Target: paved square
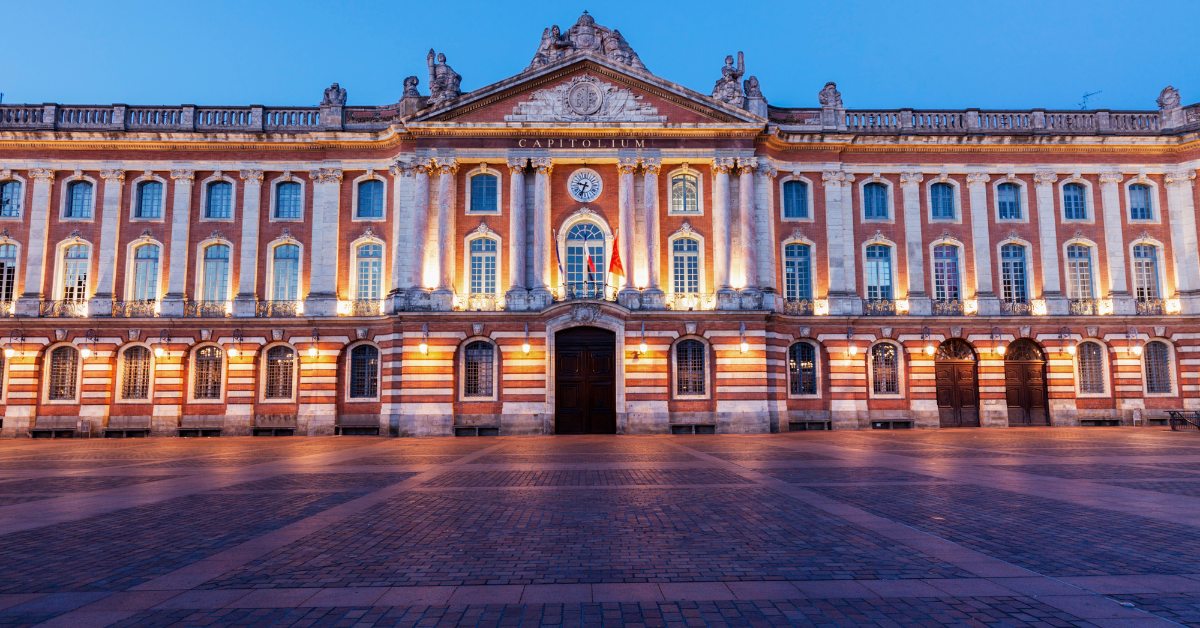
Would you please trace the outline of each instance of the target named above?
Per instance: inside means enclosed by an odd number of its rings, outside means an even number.
[[[645,437],[511,437],[440,439],[387,439],[367,437],[0,441],[0,626],[475,626],[612,625],[676,626],[1200,626],[1200,435],[1152,428],[1056,428]]]

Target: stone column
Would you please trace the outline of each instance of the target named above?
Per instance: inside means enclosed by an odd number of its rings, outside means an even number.
[[[1119,172],[1100,173],[1100,188],[1104,227],[1104,236],[1107,261],[1106,265],[1109,288],[1108,298],[1112,299],[1114,308],[1113,312],[1117,315],[1135,315],[1135,306],[1128,287],[1123,229],[1120,199],[1120,187],[1123,177]],[[1096,258],[1095,263],[1099,264],[1101,260]]]
[[[1034,175],[1037,202],[1039,242],[1042,278],[1042,297],[1046,302],[1048,315],[1066,315],[1068,311],[1068,304],[1062,292],[1059,268],[1059,243],[1057,238],[1053,183],[1057,181],[1057,175],[1049,172],[1038,172]],[[1037,294],[1030,294],[1031,299],[1037,298]]]
[[[414,167],[415,176],[413,220],[413,262],[411,284],[412,290],[425,291],[428,287],[425,280],[425,275],[429,234],[429,218],[431,201],[430,182],[431,165],[427,163],[416,163]]]
[[[171,175],[173,182],[174,208],[172,213],[169,267],[167,273],[167,291],[160,305],[160,315],[164,317],[181,317],[184,313],[187,269],[189,257],[190,202],[194,179],[194,170],[172,170]]]
[[[618,251],[625,273],[619,280],[617,300],[628,307],[630,300],[638,295],[633,274],[634,243],[636,232],[636,222],[634,213],[635,199],[634,173],[638,165],[638,158],[619,157],[618,162],[618,235],[613,248]],[[607,269],[600,269],[603,276],[607,277]]]
[[[340,252],[339,233],[340,185],[344,172],[339,168],[320,168],[310,172],[313,184],[313,200],[311,250],[307,252],[310,270],[309,290],[304,303],[304,311],[306,316],[336,316],[338,299],[337,286],[338,257]]]
[[[740,301],[731,285],[731,237],[729,203],[729,173],[734,165],[734,158],[715,158],[712,165],[713,171],[712,214],[714,283],[716,288],[717,309],[740,309]]]
[[[51,211],[50,200],[55,174],[54,169],[44,168],[34,168],[29,171],[29,176],[33,180],[32,197],[29,209],[30,225],[26,255],[25,277],[22,295],[18,300],[16,307],[16,315],[35,317],[39,315],[40,302],[44,297],[45,271],[48,244],[47,240],[49,222]]]
[[[845,270],[841,254],[843,234],[841,205],[842,201],[842,183],[846,173],[839,171],[826,171],[821,175],[824,185],[828,259],[828,296],[831,300],[836,297],[844,297],[848,291],[845,286]],[[841,313],[840,309],[834,308],[831,301],[831,313]]]
[[[548,306],[552,301],[551,268],[554,242],[551,231],[550,215],[551,207],[550,184],[550,175],[553,165],[551,158],[534,158],[530,161],[536,172],[535,178],[534,229],[534,255],[533,282],[531,293],[531,309],[538,309]]]
[[[994,290],[989,226],[990,222],[990,211],[987,204],[986,187],[991,175],[984,173],[969,173],[966,178],[971,216],[971,233],[970,252],[973,257],[975,272],[975,297],[979,315],[995,316],[1000,314],[1000,306]]]
[[[507,159],[510,176],[510,226],[508,240],[509,287],[505,298],[507,310],[528,310],[528,291],[525,285],[526,267],[526,230],[525,177],[524,172],[529,158],[521,157]]]
[[[752,309],[758,306],[757,300],[761,298],[761,292],[758,286],[756,209],[754,183],[754,171],[758,165],[757,158],[738,158],[739,174],[739,244],[741,259],[743,308]]]
[[[924,260],[922,229],[923,222],[920,201],[920,184],[924,178],[920,172],[901,173],[900,178],[903,200],[903,207],[905,230],[905,247],[907,262],[907,298],[909,302],[909,313],[915,315],[928,315],[932,313],[931,298],[925,287]]]
[[[845,287],[847,297],[842,300],[844,313],[850,315],[862,315],[862,299],[857,292],[856,255],[857,242],[854,231],[856,222],[853,201],[853,183],[855,179],[855,175],[846,173],[841,182],[841,201],[840,206],[842,237],[842,265],[846,271],[844,275]],[[835,313],[831,303],[831,313]]]
[[[658,178],[661,167],[661,160],[656,158],[642,158],[644,182],[644,195],[643,202],[647,273],[647,283],[643,292],[643,308],[660,309],[665,306],[665,294],[660,286],[661,242],[661,232],[659,211]]]
[[[100,216],[100,236],[96,251],[98,263],[94,292],[89,300],[89,316],[111,316],[112,301],[114,301],[116,260],[118,252],[121,217],[121,200],[125,174],[125,170],[101,170],[100,174],[104,183]],[[190,204],[192,181],[189,177],[181,200],[180,189],[181,180],[176,180],[175,208],[177,212],[182,201],[185,215]],[[153,174],[147,170],[146,175]]]
[[[1181,314],[1200,314],[1200,260],[1197,253],[1197,229],[1193,188],[1196,170],[1188,170],[1182,172],[1168,173],[1164,179],[1168,195],[1168,209],[1170,217],[1172,251],[1175,259],[1176,280],[1175,285],[1182,308]]]
[[[456,158],[436,158],[435,165],[438,172],[438,187],[439,191],[437,213],[438,227],[437,272],[437,286],[431,298],[435,310],[449,311],[453,309],[454,286],[453,281],[453,256],[457,248],[454,240],[455,182],[458,166]]]
[[[409,278],[402,275],[402,261],[410,261],[402,258],[400,243],[411,238],[411,233],[404,233],[411,224],[411,217],[406,220],[403,213],[409,206],[405,194],[411,194],[414,170],[412,164],[406,161],[398,161],[390,166],[389,173],[392,177],[392,194],[393,198],[392,229],[388,255],[391,264],[389,300],[398,294]],[[397,310],[389,309],[389,313]]]
[[[760,252],[758,275],[756,283],[764,294],[764,308],[774,310],[779,307],[775,302],[779,292],[776,279],[777,253],[774,218],[774,183],[778,173],[770,161],[764,159],[758,164],[755,197],[756,238],[756,246]]]
[[[239,247],[239,264],[238,287],[233,306],[234,317],[251,317],[255,316],[259,233],[262,183],[264,178],[263,170],[244,170],[239,173],[243,182],[243,204],[241,226],[241,241]]]

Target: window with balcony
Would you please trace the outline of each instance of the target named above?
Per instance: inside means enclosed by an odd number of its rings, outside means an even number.
[[[373,243],[361,244],[357,249],[357,300],[377,300],[381,298],[382,290],[382,278],[383,250],[381,245]]]
[[[1013,302],[1023,302],[1028,300],[1026,274],[1025,247],[1017,244],[1009,244],[1001,247],[1002,297],[1004,301]]]
[[[673,288],[675,293],[699,293],[699,242],[692,238],[682,237],[675,239],[672,243],[672,266]]]
[[[1151,300],[1160,298],[1157,259],[1157,247],[1146,244],[1133,246],[1133,266],[1135,298],[1139,300]]]
[[[933,251],[934,263],[934,298],[939,301],[952,301],[961,299],[960,287],[959,260],[958,246],[943,244],[935,246]]]
[[[134,285],[133,296],[135,301],[155,301],[158,297],[159,263],[160,247],[151,243],[136,247],[134,254]]]
[[[223,302],[227,300],[229,288],[230,254],[230,249],[227,245],[219,244],[211,244],[204,249],[203,262],[203,279],[202,300],[212,302]]]
[[[497,290],[497,241],[487,237],[479,237],[470,241],[470,294],[495,294]]]
[[[16,245],[10,244],[0,244],[0,302],[10,302],[14,300],[15,296],[17,269],[17,249]]]
[[[273,251],[273,290],[272,295],[274,301],[298,301],[300,259],[300,251],[299,246],[291,244],[282,244],[275,247]]]
[[[1074,299],[1093,299],[1093,294],[1091,258],[1091,250],[1089,246],[1075,244],[1067,247],[1068,286],[1069,298]]]
[[[579,223],[571,228],[566,238],[567,260],[567,288],[570,295],[577,298],[606,298],[605,236],[594,223]]]
[[[808,244],[793,243],[785,246],[784,250],[785,262],[785,297],[790,300],[812,300],[811,248]]]
[[[871,245],[866,248],[866,276],[867,298],[871,300],[893,300],[892,269],[890,255],[891,247],[884,245]]]
[[[79,302],[86,301],[88,297],[88,283],[90,268],[90,247],[82,244],[67,246],[64,251],[62,300]]]

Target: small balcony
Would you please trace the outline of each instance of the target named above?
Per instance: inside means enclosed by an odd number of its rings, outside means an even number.
[[[111,317],[138,318],[150,318],[159,316],[159,306],[157,301],[153,300],[139,300],[135,301],[113,301],[111,309]]]
[[[39,316],[43,317],[62,318],[86,318],[89,314],[89,306],[87,300],[42,300],[39,305]]]
[[[1003,299],[999,301],[1000,307],[1000,314],[1007,316],[1027,316],[1032,314],[1032,304],[1029,300],[1023,299],[1015,299],[1007,300]]]
[[[931,314],[935,316],[961,316],[966,314],[966,307],[964,301],[960,299],[933,299],[931,305]]]
[[[784,300],[783,309],[783,314],[794,315],[809,316],[814,315],[816,308],[816,301],[812,299],[789,298]]]
[[[348,301],[339,301],[338,306],[338,315],[343,316],[349,316],[362,317],[377,316],[383,314],[384,300],[368,299],[359,299]]]
[[[184,317],[189,318],[223,318],[232,316],[232,302],[228,301],[189,301],[184,304]]]
[[[863,315],[868,316],[893,316],[897,314],[897,300],[893,299],[863,299]]]
[[[1095,299],[1085,299],[1070,299],[1068,302],[1068,313],[1072,316],[1095,316],[1102,314],[1102,309],[1100,301]]]
[[[1135,301],[1135,311],[1137,315],[1145,315],[1149,316],[1162,315],[1167,314],[1166,300],[1158,298],[1137,298]]]
[[[586,282],[568,282],[555,291],[553,301],[558,302],[580,300],[593,300],[616,301],[617,287],[601,282],[584,281]]]
[[[15,316],[16,310],[16,301],[0,301],[0,318],[5,317],[11,317]]]
[[[503,295],[484,293],[471,294],[456,296],[455,301],[455,310],[460,311],[503,311],[505,307],[505,303]]]
[[[668,310],[683,311],[690,311],[713,310],[716,308],[716,295],[712,293],[671,293],[666,296],[666,306]]]
[[[255,307],[255,317],[262,318],[279,318],[298,317],[303,316],[304,310],[304,302],[297,300],[290,300],[288,301],[257,301]]]

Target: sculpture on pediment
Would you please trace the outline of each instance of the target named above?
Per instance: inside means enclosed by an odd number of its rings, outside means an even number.
[[[640,70],[647,70],[636,53],[618,31],[596,24],[594,19],[585,11],[574,26],[564,33],[556,25],[544,30],[538,49],[526,72],[550,64],[581,51],[589,51]]]
[[[542,122],[664,122],[666,117],[658,115],[657,109],[632,92],[629,88],[604,82],[589,74],[582,74],[558,85],[534,92],[527,101],[519,102],[511,115],[505,117],[505,121]]]
[[[436,105],[454,99],[461,95],[460,84],[462,77],[454,71],[446,62],[446,57],[444,53],[437,53],[431,48],[427,56],[427,65],[429,69],[429,82],[430,96],[429,105]]]
[[[417,89],[419,82],[418,76],[409,76],[404,79],[403,84],[404,89],[403,93],[403,97],[418,97],[421,95]]]
[[[344,106],[347,101],[347,93],[346,89],[340,88],[339,84],[335,82],[328,88],[324,92],[324,96],[321,105],[326,106]]]
[[[841,96],[834,82],[828,82],[818,95],[819,101],[821,106],[827,108],[842,108],[843,104]]]
[[[745,94],[747,98],[763,98],[758,79],[754,76],[752,76],[747,79],[743,83]]]
[[[725,65],[721,69],[721,78],[717,80],[712,93],[712,97],[723,102],[739,107],[743,105],[744,98],[742,93],[741,78],[745,73],[744,54],[739,51],[737,55],[737,65],[734,67],[734,56],[726,56]]]
[[[1161,111],[1176,109],[1180,108],[1181,104],[1181,98],[1178,90],[1172,86],[1168,86],[1162,90],[1156,101]]]

